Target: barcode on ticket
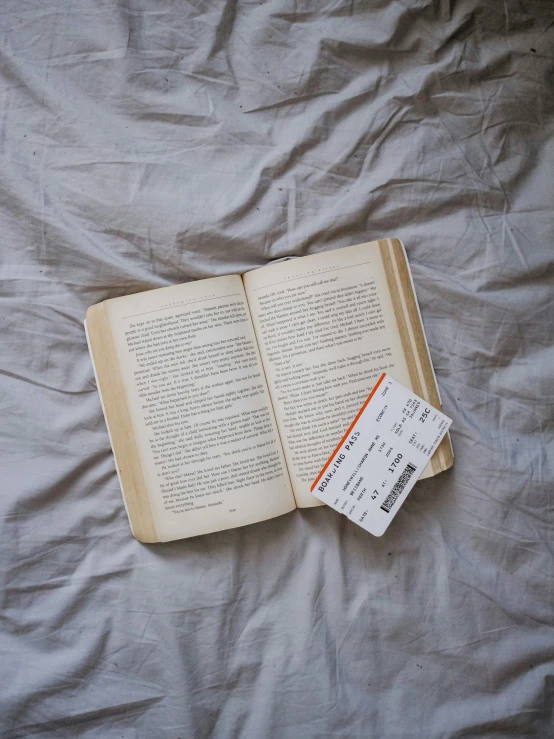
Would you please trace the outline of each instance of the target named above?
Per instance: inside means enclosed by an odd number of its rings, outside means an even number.
[[[416,467],[412,463],[408,463],[406,467],[393,487],[391,491],[381,505],[381,509],[387,513],[389,513],[398,498],[413,475],[416,471]]]

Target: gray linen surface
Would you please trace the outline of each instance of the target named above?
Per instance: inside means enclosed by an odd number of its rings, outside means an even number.
[[[554,451],[553,85],[554,7],[550,2],[335,1],[3,0],[0,9],[0,101],[1,551],[0,737],[127,739],[449,737],[551,736],[554,655],[552,566]],[[204,277],[240,272],[278,260],[383,237],[399,236],[406,244],[446,414],[454,419],[455,466],[450,472],[418,484],[384,538],[376,540],[329,509],[299,511],[263,524],[165,545],[143,546],[130,536],[83,331],[86,307],[108,298]]]

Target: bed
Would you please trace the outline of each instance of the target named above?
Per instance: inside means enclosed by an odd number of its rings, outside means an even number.
[[[0,14],[1,280],[0,550],[1,554],[0,727],[1,738],[171,739],[262,738],[551,737],[554,653],[553,624],[554,339],[553,116],[554,9],[548,2],[319,2],[283,0],[205,2],[4,0]],[[328,508],[299,511],[266,523],[170,544],[143,546],[130,535],[85,339],[83,321],[88,306],[111,297],[210,276],[241,272],[278,260],[384,237],[398,236],[406,246],[446,415],[453,418],[454,468],[436,478],[418,483],[383,539],[373,538]]]

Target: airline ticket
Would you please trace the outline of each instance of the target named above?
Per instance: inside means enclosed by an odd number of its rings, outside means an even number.
[[[312,485],[311,491],[317,498],[344,515],[375,536],[381,536],[386,530],[451,425],[452,420],[388,375],[383,373],[341,441]]]

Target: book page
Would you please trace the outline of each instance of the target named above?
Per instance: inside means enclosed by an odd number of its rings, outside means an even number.
[[[109,322],[158,539],[162,541],[193,536],[252,523],[286,513],[296,507],[293,496],[241,278],[235,275],[198,281],[107,301]]]
[[[380,375],[386,371],[399,382],[410,387],[410,377],[394,312],[378,241],[314,255],[273,265],[249,272],[243,278],[296,500],[299,507],[321,505],[310,491],[311,484],[359,410]]]

